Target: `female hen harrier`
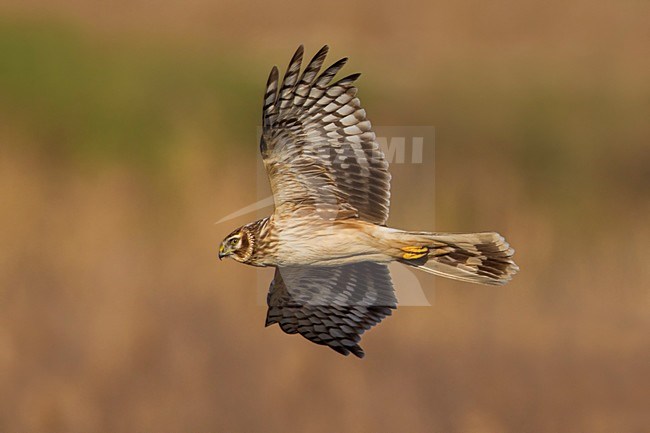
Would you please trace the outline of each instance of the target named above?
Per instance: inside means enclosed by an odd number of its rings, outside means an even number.
[[[397,306],[387,264],[394,261],[437,275],[461,281],[486,284],[505,284],[519,269],[512,259],[514,252],[500,235],[494,232],[458,234],[405,231],[387,227],[390,176],[387,163],[359,101],[354,83],[360,74],[353,74],[331,83],[348,58],[341,59],[319,74],[328,50],[327,45],[319,51],[300,74],[303,50],[301,45],[292,58],[280,86],[278,68],[273,66],[267,83],[263,108],[263,129],[260,148],[273,193],[275,209],[272,215],[239,228],[226,237],[219,248],[219,258],[230,257],[239,262],[255,266],[272,266],[276,268],[267,298],[268,307],[266,326],[277,323],[285,333],[298,333],[315,343],[328,346],[341,354],[363,357],[365,353],[358,344],[362,333],[378,323]]]

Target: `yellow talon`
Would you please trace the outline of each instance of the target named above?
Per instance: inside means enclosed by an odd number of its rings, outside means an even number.
[[[401,250],[408,253],[419,254],[427,253],[428,252],[428,248],[427,247],[407,246],[409,247],[405,247],[401,248]]]
[[[427,247],[411,246],[410,246],[400,248],[405,253],[402,255],[402,259],[407,260],[415,260],[424,257],[428,254],[429,250]]]
[[[421,258],[427,255],[426,251],[425,253],[404,253],[402,257],[403,259],[408,260],[412,260]]]

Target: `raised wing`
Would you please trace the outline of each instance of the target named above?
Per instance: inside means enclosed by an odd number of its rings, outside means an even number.
[[[397,304],[387,265],[368,262],[363,262],[336,267],[293,267],[277,268],[267,298],[268,309],[266,321],[266,326],[277,323],[283,331],[289,334],[298,333],[314,343],[327,346],[344,355],[351,353],[360,358],[364,356],[364,350],[358,345],[362,334],[390,314]]]
[[[377,224],[385,224],[388,217],[390,190],[390,176],[387,163],[356,94],[358,89],[353,84],[360,74],[352,74],[332,84],[333,77],[345,65],[347,58],[341,59],[319,74],[328,50],[326,45],[318,52],[300,75],[303,51],[301,45],[291,60],[280,86],[278,69],[274,66],[268,79],[263,108],[263,131],[260,147],[274,196],[276,211],[280,213],[306,207],[319,211],[324,202],[328,216],[334,214],[337,219],[355,217]]]

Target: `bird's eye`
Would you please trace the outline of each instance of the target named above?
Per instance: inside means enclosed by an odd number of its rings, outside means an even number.
[[[230,245],[232,246],[236,246],[238,242],[238,238],[231,238],[230,241]]]

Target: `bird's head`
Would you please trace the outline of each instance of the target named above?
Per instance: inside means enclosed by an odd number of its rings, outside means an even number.
[[[223,259],[225,257],[230,257],[239,262],[246,262],[251,258],[253,251],[255,241],[252,233],[245,225],[235,230],[226,237],[222,242],[220,246],[218,255],[219,259]]]

